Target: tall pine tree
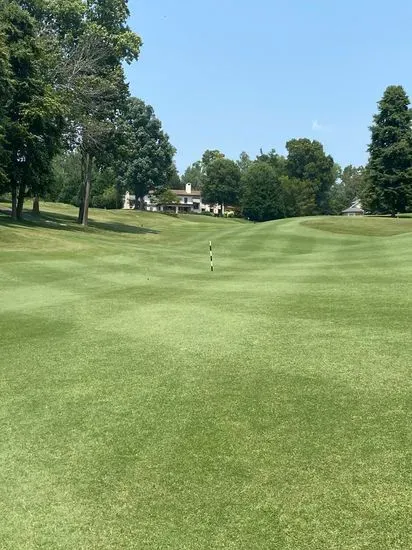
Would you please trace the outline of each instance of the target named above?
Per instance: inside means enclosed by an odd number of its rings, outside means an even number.
[[[372,138],[369,148],[370,157],[367,169],[367,184],[363,198],[365,207],[374,211],[385,213],[389,213],[393,216],[398,212],[403,212],[412,206],[412,116],[409,106],[410,101],[402,86],[388,86],[379,105],[379,112],[374,117],[374,123],[371,127]]]

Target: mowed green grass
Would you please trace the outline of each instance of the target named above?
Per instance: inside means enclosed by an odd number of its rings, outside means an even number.
[[[12,224],[0,214],[0,398],[0,549],[172,549],[391,550],[411,548],[411,432],[410,425],[411,389],[412,233],[393,235],[384,228],[376,237],[376,220],[334,219],[334,232],[325,230],[324,220],[286,220],[261,224],[189,216],[177,218],[148,213],[91,211],[92,226],[85,232],[73,223],[74,208],[43,204],[45,214],[40,224]],[[209,239],[214,245],[215,273],[209,271]],[[379,221],[381,229],[399,222],[387,219]],[[402,227],[412,230],[412,220],[402,220]]]
[[[349,234],[375,236],[390,236],[412,232],[412,227],[411,220],[408,218],[368,217],[335,217],[328,217],[318,218],[303,222],[305,226],[340,234]]]

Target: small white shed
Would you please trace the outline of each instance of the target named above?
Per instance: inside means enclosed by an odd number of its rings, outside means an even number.
[[[364,209],[363,209],[360,201],[356,199],[349,208],[342,211],[342,215],[345,216],[363,216],[365,213]]]

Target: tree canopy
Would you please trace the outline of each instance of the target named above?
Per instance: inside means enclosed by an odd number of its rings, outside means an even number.
[[[81,214],[82,221],[87,224],[87,209],[90,197],[91,174],[95,161],[107,156],[106,143],[111,142],[116,126],[116,120],[128,95],[122,63],[136,60],[140,49],[140,38],[126,25],[129,14],[127,0],[96,0],[88,2],[69,0],[65,2],[34,0],[23,2],[16,0],[1,0],[0,45],[0,96],[4,95],[0,110],[0,183],[12,195],[12,217],[21,217],[25,195],[45,194],[50,183],[53,157],[65,146],[81,151],[83,159],[83,208]]]
[[[241,174],[238,165],[232,160],[221,157],[218,157],[207,165],[207,171],[203,179],[202,194],[204,201],[214,204],[222,204],[237,205],[239,201],[240,184]]]
[[[289,177],[299,181],[308,182],[312,184],[315,195],[315,202],[316,208],[313,213],[325,214],[328,213],[328,195],[331,188],[336,179],[335,163],[332,157],[324,152],[323,146],[320,142],[307,139],[295,139],[287,142],[286,146],[288,153],[286,165],[286,170]]]
[[[175,150],[152,107],[140,99],[130,96],[123,65],[138,60],[142,40],[128,26],[129,9],[127,0],[29,0],[0,0],[2,16],[0,23],[0,192],[11,198],[13,219],[22,217],[25,197],[42,197],[68,201],[79,206],[79,221],[87,225],[89,204],[96,207],[119,207],[126,190],[136,195],[136,206],[144,207],[144,198],[150,190],[160,196],[168,188],[182,188],[189,182],[194,190],[201,190],[203,202],[240,206],[247,217],[257,221],[290,216],[338,214],[359,197],[367,210],[395,215],[412,209],[412,114],[408,97],[402,86],[388,86],[378,106],[378,111],[373,120],[367,168],[349,165],[341,169],[318,141],[306,138],[292,139],[286,143],[286,154],[261,150],[254,160],[244,151],[235,162],[216,149],[207,149],[199,160],[190,164],[180,178],[174,159]]]
[[[412,206],[412,118],[409,99],[404,89],[400,86],[388,86],[378,106],[378,112],[374,117],[374,121],[371,127],[371,142],[369,148],[370,155],[366,173],[367,183],[363,198],[365,205],[372,210],[380,212],[387,212],[394,215],[398,212],[405,212],[408,206]]]
[[[201,162],[202,164],[203,171],[207,171],[207,169],[212,162],[218,159],[224,158],[226,156],[218,150],[206,150],[203,154]]]
[[[136,197],[136,207],[143,208],[145,195],[151,190],[158,190],[167,186],[174,169],[173,158],[175,150],[170,143],[168,135],[162,129],[161,121],[155,116],[153,108],[140,99],[131,97],[128,101],[126,109],[121,118],[120,127],[124,142],[122,147],[123,155],[123,173],[126,190],[133,191]]]
[[[243,151],[240,155],[238,160],[236,161],[239,168],[242,174],[246,172],[253,162],[250,157],[249,154]]]
[[[202,164],[201,160],[196,162],[187,167],[181,178],[182,183],[185,185],[190,183],[192,185],[192,189],[196,190],[200,190],[202,186],[203,177]]]
[[[261,222],[284,217],[284,212],[283,195],[279,177],[273,167],[268,162],[254,161],[246,170],[242,175],[242,182],[241,203],[243,215],[251,220]]]
[[[12,218],[21,218],[24,201],[27,191],[38,191],[45,179],[49,176],[51,159],[58,150],[64,123],[64,113],[62,103],[58,93],[47,79],[47,59],[40,40],[38,23],[28,9],[24,9],[17,0],[3,3],[2,20],[0,30],[3,37],[3,84],[8,90],[2,113],[3,151],[3,178],[7,181],[12,197]]]

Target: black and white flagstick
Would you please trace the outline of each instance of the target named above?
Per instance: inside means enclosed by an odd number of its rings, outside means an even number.
[[[212,249],[212,243],[213,242],[209,241],[210,253],[210,260],[211,272],[215,271],[214,270],[213,260]]]

